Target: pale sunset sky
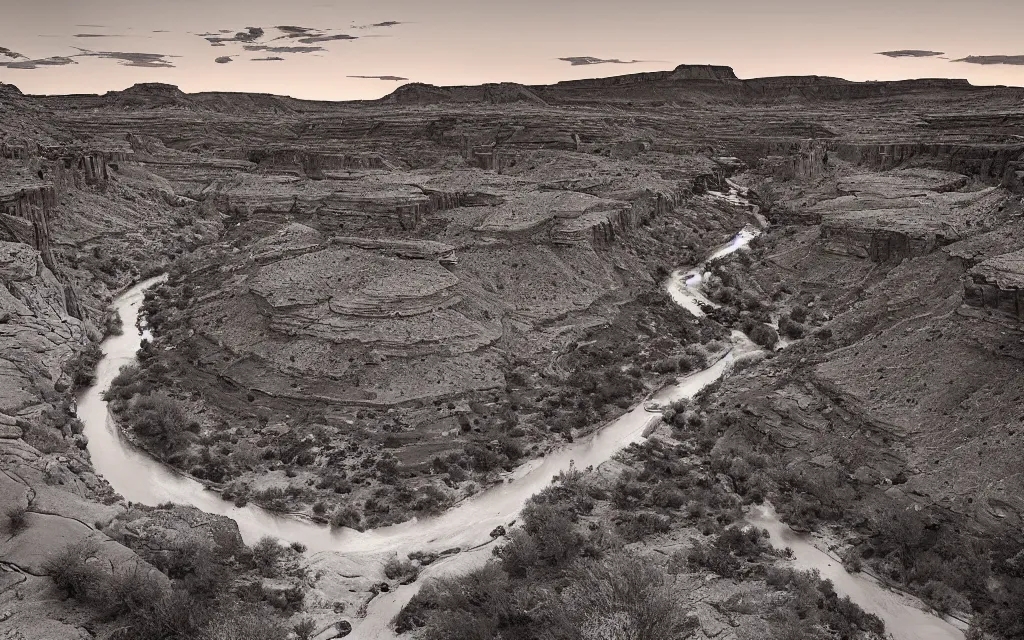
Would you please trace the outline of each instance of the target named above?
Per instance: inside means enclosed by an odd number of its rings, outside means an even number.
[[[1024,0],[734,0],[726,4],[693,0],[79,0],[0,0],[0,82],[15,84],[26,93],[101,93],[143,82],[170,82],[189,92],[216,90],[276,93],[302,98],[339,100],[377,98],[390,92],[407,80],[377,79],[381,75],[440,85],[510,81],[529,84],[666,69],[683,63],[731,65],[741,78],[786,75],[824,75],[863,80],[939,77],[965,78],[976,84],[1024,85]],[[977,64],[953,61],[968,56],[1019,56],[1018,64]],[[878,51],[917,50],[941,55],[885,57]],[[560,57],[628,61],[573,65]]]

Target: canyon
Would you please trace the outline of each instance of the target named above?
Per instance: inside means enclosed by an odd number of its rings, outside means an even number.
[[[1018,467],[1022,297],[1024,148],[1019,139],[1023,90],[947,80],[859,83],[815,76],[739,80],[728,67],[683,65],[671,71],[535,86],[435,87],[410,83],[380,101],[331,103],[252,94],[186,94],[169,85],[145,84],[99,96],[29,96],[0,84],[0,453],[4,530],[0,548],[0,626],[14,638],[114,637],[117,626],[79,598],[54,598],[54,558],[84,540],[112,576],[129,564],[164,588],[183,579],[166,565],[184,540],[222,553],[240,599],[292,624],[311,619],[317,637],[390,637],[390,619],[430,575],[472,570],[495,545],[472,533],[408,545],[412,529],[429,527],[606,428],[677,378],[719,366],[738,330],[768,349],[729,364],[729,374],[632,440],[648,444],[579,472],[602,492],[645,472],[652,451],[688,450],[677,459],[715,480],[738,508],[769,500],[795,529],[818,529],[834,553],[994,637],[1015,638],[1024,493]],[[113,468],[79,419],[84,408],[104,417],[137,457],[166,467],[167,483],[187,482],[193,505],[165,505],[154,490],[118,496]],[[723,603],[744,589],[765,589],[763,576],[736,580],[693,568],[684,574],[712,591],[691,637],[752,637],[768,631],[769,606],[740,621]],[[136,363],[96,373],[101,340],[133,331],[109,306],[117,296],[144,279],[153,286],[133,290],[145,332]],[[649,558],[667,557],[700,537],[681,508],[639,501],[630,508],[673,523],[665,533],[637,536],[630,547]],[[985,584],[956,579],[913,558],[946,564],[955,545],[977,548],[957,569],[986,576]],[[263,571],[257,530],[297,545],[274,571]],[[915,526],[915,546],[889,553],[886,520]],[[701,263],[744,228],[762,230],[747,249]],[[679,307],[674,288],[692,277],[703,301]],[[497,545],[515,543],[513,518],[494,523]],[[292,520],[322,532],[302,541],[287,537]],[[418,570],[410,576],[385,570],[396,554]]]

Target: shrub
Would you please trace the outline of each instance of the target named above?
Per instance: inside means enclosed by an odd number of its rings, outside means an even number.
[[[8,520],[7,525],[7,532],[12,535],[19,533],[27,526],[27,515],[28,511],[26,507],[19,504],[11,507],[5,512]]]
[[[581,636],[599,638],[642,638],[646,640],[669,640],[688,637],[697,624],[695,618],[689,618],[681,603],[666,586],[667,581],[664,572],[641,557],[622,552],[602,561],[591,561],[578,566],[568,576],[569,585],[563,590],[552,617],[552,637],[578,637],[578,630],[588,630]]]
[[[805,322],[809,314],[808,309],[802,305],[798,305],[793,307],[790,311],[789,317],[795,322],[800,323]]]
[[[213,621],[205,631],[204,640],[285,640],[289,634],[289,630],[283,623],[266,615],[250,613],[221,618]]]
[[[276,575],[278,571],[278,565],[284,553],[284,549],[278,541],[271,536],[263,536],[251,549],[253,566],[263,577],[272,577]]]
[[[66,365],[66,370],[69,375],[74,389],[79,389],[91,385],[95,378],[95,372],[96,366],[102,357],[102,353],[98,344],[94,343],[90,343],[81,351],[76,354]]]
[[[353,507],[344,507],[335,512],[331,518],[331,526],[337,528],[345,527],[357,530],[362,530],[361,526],[362,516]]]
[[[778,325],[780,332],[791,338],[796,339],[802,338],[805,335],[806,329],[802,324],[784,316],[779,319]]]
[[[136,397],[129,406],[129,419],[136,433],[165,454],[182,449],[191,437],[187,429],[187,416],[177,401],[164,393],[159,392]]]
[[[744,331],[752,341],[762,347],[770,349],[774,349],[778,342],[778,333],[771,327],[762,323],[750,323],[750,325],[744,327]]]
[[[153,570],[136,563],[132,568],[115,574],[104,581],[100,597],[107,615],[113,618],[117,618],[144,611],[165,596],[165,589]]]
[[[95,597],[102,576],[101,571],[92,560],[96,558],[98,545],[94,540],[86,539],[66,546],[59,552],[44,562],[44,571],[49,575],[56,585],[66,596],[83,601],[90,597]]]
[[[396,580],[400,579],[404,582],[410,582],[415,579],[419,572],[419,567],[408,560],[402,560],[396,556],[392,556],[384,565],[384,572],[386,577],[390,580]]]
[[[298,638],[300,640],[311,640],[316,634],[316,624],[311,618],[305,618],[294,625],[293,630]]]

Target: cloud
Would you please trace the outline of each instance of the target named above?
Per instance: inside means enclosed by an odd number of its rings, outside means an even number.
[[[12,58],[16,59],[23,58],[27,57],[19,53],[13,51],[4,47],[0,47],[0,56]]]
[[[215,62],[220,64],[224,64],[232,62],[233,60],[231,56],[222,56],[217,58],[216,57]]]
[[[964,58],[953,60],[953,62],[963,62],[972,64],[987,65],[993,65],[997,64],[1008,65],[1024,65],[1024,55],[989,55],[987,56],[968,56]]]
[[[214,46],[229,42],[242,42],[246,43],[253,42],[261,38],[265,35],[264,29],[257,27],[247,27],[245,31],[238,32],[229,37],[210,33],[209,34],[199,34]],[[219,33],[230,33],[230,31],[222,31]]]
[[[294,38],[303,37],[312,33],[322,33],[321,31],[312,28],[288,25],[274,27],[287,35],[282,37]]]
[[[32,60],[20,60],[13,62],[0,62],[0,66],[12,69],[30,70],[37,69],[41,67],[60,66],[73,64],[77,64],[75,61],[67,57],[55,56],[47,58]]]
[[[631,60],[627,61],[618,59],[604,59],[587,56],[577,56],[575,57],[567,57],[559,58],[559,60],[568,62],[573,66],[604,64],[634,64],[644,62],[641,60]]]
[[[170,68],[176,66],[166,58],[175,57],[166,54],[150,53],[126,52],[95,52],[82,49],[78,49],[81,53],[74,57],[96,57],[106,59],[120,60],[123,66],[150,68]]]
[[[410,79],[406,78],[397,76],[385,75],[349,75],[348,78],[365,79],[373,79],[385,81],[406,81]]]
[[[390,20],[371,24],[357,25],[353,25],[353,28],[360,29],[383,28],[389,28],[395,26],[401,25],[407,23],[403,22]]]
[[[308,53],[321,51],[325,51],[324,47],[316,46],[281,46],[259,45],[245,45],[244,49],[248,51],[262,51],[270,53]]]
[[[897,50],[893,51],[878,52],[877,55],[881,55],[893,58],[910,57],[934,57],[943,55],[944,52],[921,50]]]
[[[342,40],[353,40],[359,38],[345,34],[337,34],[335,35],[320,35],[305,37],[298,40],[300,43],[307,44],[311,44],[323,42]]]
[[[251,61],[284,61],[285,58],[277,56],[267,56],[269,57],[256,58],[252,58]]]
[[[83,33],[79,34],[74,34],[73,37],[80,38],[96,38],[119,37],[124,37],[123,35],[117,34],[100,34]]]

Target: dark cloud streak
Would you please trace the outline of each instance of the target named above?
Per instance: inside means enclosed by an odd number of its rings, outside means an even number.
[[[577,66],[603,64],[633,64],[645,62],[641,60],[629,60],[629,61],[617,59],[604,59],[587,56],[576,56],[572,57],[568,57],[558,58],[562,61],[568,62],[573,66]]]
[[[77,63],[69,57],[54,56],[48,58],[32,60],[20,60],[12,62],[0,62],[0,67],[6,67],[11,69],[26,70],[31,70],[38,69],[42,67],[63,66]]]
[[[964,58],[953,60],[953,62],[963,62],[971,64],[984,65],[1007,65],[1024,66],[1024,55],[988,55],[986,56],[968,56]]]
[[[374,79],[384,81],[407,81],[410,79],[403,77],[387,75],[349,75],[348,78],[363,79]]]
[[[122,66],[149,68],[170,68],[176,66],[166,58],[175,57],[167,54],[131,52],[97,52],[79,49],[80,53],[74,57],[95,57],[105,59],[119,60]]]
[[[894,51],[890,51],[878,52],[877,55],[880,55],[893,58],[910,57],[934,57],[943,55],[944,52],[921,50],[896,50]]]
[[[324,47],[316,46],[281,46],[259,45],[245,45],[244,48],[247,51],[261,51],[271,53],[310,53],[314,52],[325,51]]]

